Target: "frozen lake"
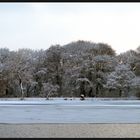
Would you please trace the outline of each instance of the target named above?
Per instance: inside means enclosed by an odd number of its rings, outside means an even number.
[[[80,101],[79,98],[73,98],[73,100],[67,99],[69,100],[65,100],[62,98],[58,98],[47,100],[44,99],[46,98],[26,98],[26,99],[21,101],[21,100],[15,98],[9,99],[5,98],[1,98],[0,101],[0,123],[140,123],[140,100],[134,100],[136,99],[130,100],[114,99],[92,98],[88,98],[84,101]]]

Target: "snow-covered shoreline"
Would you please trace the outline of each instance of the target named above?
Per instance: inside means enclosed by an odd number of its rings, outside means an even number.
[[[95,98],[89,97],[84,98],[87,100],[140,100],[140,98],[136,97],[119,97],[121,98],[117,97],[119,98],[110,97],[106,98],[108,97],[102,98],[104,97],[96,97],[98,98],[93,97]],[[78,100],[81,98],[79,97],[80,98],[76,97],[50,97],[49,100],[66,100],[64,99],[71,100]],[[25,97],[24,100],[32,101],[36,100],[40,101],[41,99],[41,101],[46,100],[46,98],[36,97]],[[7,101],[18,100],[23,101],[18,97],[10,97],[4,98],[6,97],[2,97],[1,96],[0,101],[7,100]]]
[[[103,107],[108,106],[112,106],[112,107],[117,105],[118,106],[122,106],[123,104],[123,108],[125,106],[140,106],[140,100],[135,99],[131,100],[133,99],[122,98],[118,99],[120,98],[87,98],[83,101],[80,100],[80,98],[67,98],[67,100],[64,99],[66,98],[51,98],[48,100],[45,99],[47,98],[24,98],[24,100],[20,100],[20,98],[0,98],[0,106],[3,105],[64,105],[77,106],[81,105],[79,106],[105,106]]]

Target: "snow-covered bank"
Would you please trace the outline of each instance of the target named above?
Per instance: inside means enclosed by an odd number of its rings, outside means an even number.
[[[80,106],[105,106],[103,107],[108,106],[113,106],[111,107],[116,106],[140,106],[140,100],[134,100],[133,98],[133,100],[125,98],[119,98],[121,99],[117,98],[87,98],[83,101],[80,100],[80,98],[67,98],[67,100],[66,100],[63,98],[51,98],[48,100],[45,99],[47,98],[25,98],[24,100],[20,100],[20,98],[0,98],[0,106],[3,105],[63,105]]]
[[[133,99],[133,100],[125,98],[87,98],[83,101],[80,100],[80,98],[67,98],[67,100],[64,99],[66,98],[51,98],[48,100],[45,99],[47,98],[25,98],[24,100],[20,100],[20,98],[0,98],[0,105],[25,105],[23,104],[28,105],[57,105],[55,104],[64,105],[92,105],[96,106],[94,105],[107,105],[105,106],[110,105],[108,106],[113,105],[111,106],[118,105],[140,105],[140,100]]]

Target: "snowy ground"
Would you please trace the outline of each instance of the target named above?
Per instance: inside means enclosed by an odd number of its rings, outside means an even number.
[[[110,99],[104,98],[106,99],[100,98],[86,98],[86,100],[82,101],[81,102],[79,98],[76,98],[65,100],[62,98],[53,98],[49,100],[45,100],[45,98],[25,98],[27,99],[21,101],[19,98],[1,98],[0,101],[0,123],[140,123],[140,100],[138,100],[132,99],[134,100],[114,99],[115,98]]]

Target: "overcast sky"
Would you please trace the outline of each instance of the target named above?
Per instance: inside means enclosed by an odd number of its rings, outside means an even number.
[[[96,43],[101,42],[106,43],[112,46],[118,54],[119,53],[124,52],[130,49],[136,49],[140,44],[140,3],[78,3],[44,3],[37,3],[0,3],[0,48],[5,47],[9,48],[11,50],[16,50],[19,48],[44,49],[48,48],[52,45],[58,44],[62,45],[67,44],[73,41],[82,40],[91,41]]]

